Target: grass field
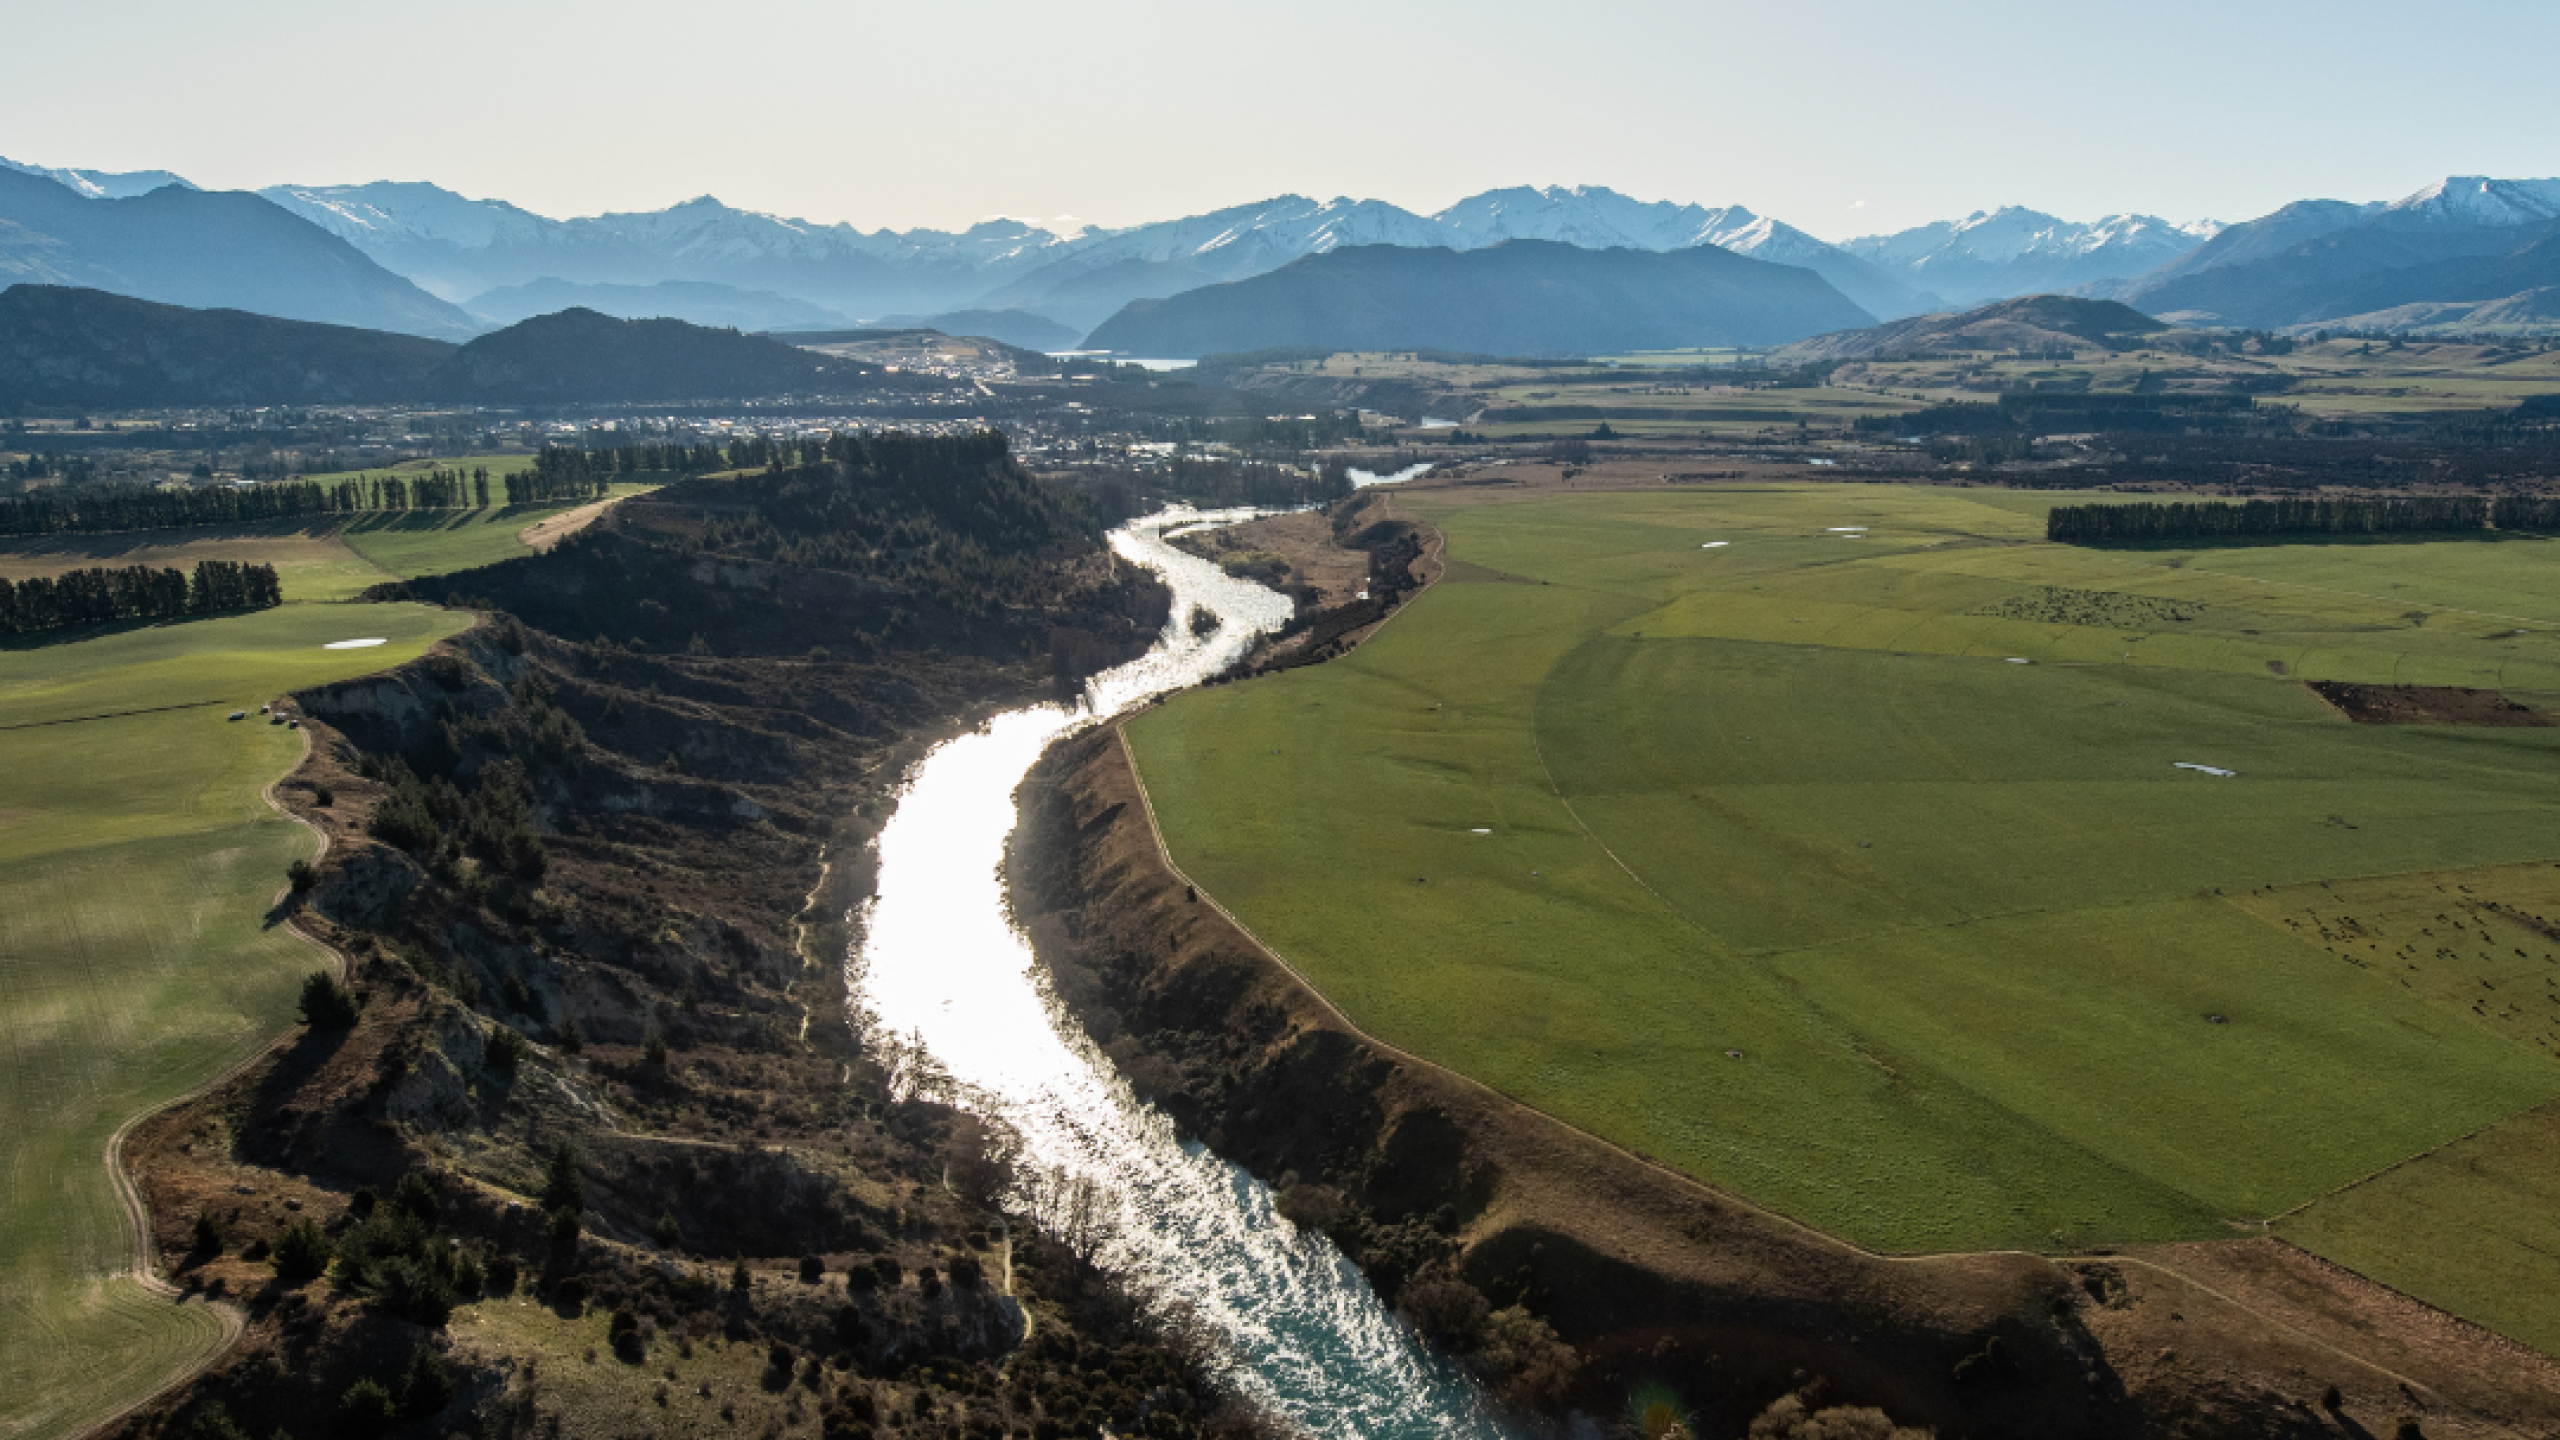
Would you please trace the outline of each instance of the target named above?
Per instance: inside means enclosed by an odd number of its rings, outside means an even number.
[[[114,534],[0,538],[0,578],[20,579],[92,566],[152,565],[186,569],[201,559],[247,560],[276,564],[288,602],[344,600],[385,581],[476,568],[529,553],[517,537],[526,526],[577,507],[570,505],[493,506],[485,510],[374,512],[348,517]],[[646,484],[616,484],[611,492],[614,499],[655,488]]]
[[[2458,985],[2348,962],[2286,908],[2327,881],[2560,860],[2560,731],[2351,726],[2297,682],[2329,677],[2560,689],[2560,634],[2549,614],[2560,548],[2518,543],[2276,547],[2206,553],[2085,551],[2041,544],[2041,498],[1872,486],[1516,497],[1420,490],[1399,497],[1444,527],[1449,576],[1350,658],[1181,697],[1131,723],[1130,738],[1178,861],[1371,1031],[1589,1129],[1868,1245],[1893,1250],[2063,1246],[2226,1235],[2560,1095],[2560,1007],[2492,1021]],[[2421,1231],[2405,1242],[2459,1271],[2460,1238]]]
[[[154,1297],[128,1276],[132,1239],[101,1160],[108,1136],[127,1119],[214,1076],[290,1022],[295,988],[316,957],[266,921],[286,864],[309,849],[307,833],[272,814],[259,795],[299,754],[299,737],[286,729],[223,717],[298,689],[402,663],[468,623],[464,615],[421,607],[332,605],[384,580],[467,569],[528,553],[518,532],[570,505],[363,515],[319,522],[12,540],[0,545],[0,575],[44,574],[87,565],[157,564],[184,568],[203,558],[268,561],[280,567],[288,605],[257,614],[0,647],[0,1101],[10,1120],[0,1131],[0,1440],[67,1435],[181,1370],[221,1338],[216,1316]],[[326,642],[378,636],[383,646],[332,652]]]
[[[317,958],[265,919],[287,863],[310,852],[308,833],[273,814],[259,796],[299,755],[300,735],[256,722],[255,707],[283,692],[403,662],[468,622],[464,615],[418,607],[292,605],[258,614],[139,629],[66,643],[0,651],[0,788],[0,1106],[0,1394],[0,1436],[60,1436],[152,1387],[219,1338],[212,1315],[151,1297],[128,1277],[133,1242],[101,1159],[108,1136],[127,1119],[214,1076],[271,1038],[291,1017],[295,987]],[[383,635],[379,648],[330,652],[326,641]],[[189,708],[103,719],[77,718],[175,705]]]

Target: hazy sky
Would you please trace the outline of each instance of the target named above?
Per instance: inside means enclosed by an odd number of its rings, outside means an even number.
[[[441,0],[7,0],[0,23],[14,61],[0,90],[0,156],[53,165],[172,169],[210,187],[420,178],[556,216],[657,207],[707,192],[736,205],[864,226],[959,226],[996,213],[1130,224],[1291,192],[1380,198],[1422,211],[1497,184],[1602,184],[1648,199],[1744,204],[1835,240],[2014,202],[2081,219],[2121,210],[2242,220],[2299,197],[2393,198],[2445,174],[2560,175],[2560,5],[2544,0],[2034,0],[1474,0],[1470,3],[1026,0]]]

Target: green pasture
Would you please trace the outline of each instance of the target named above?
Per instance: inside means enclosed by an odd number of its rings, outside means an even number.
[[[467,616],[415,606],[289,606],[256,614],[136,629],[0,653],[0,847],[0,1100],[9,1118],[0,1129],[0,1436],[67,1437],[201,1357],[221,1336],[214,1315],[154,1297],[129,1278],[133,1242],[102,1163],[107,1138],[124,1121],[217,1075],[289,1024],[296,987],[317,957],[268,921],[287,863],[310,852],[308,833],[273,814],[259,794],[300,755],[300,735],[258,721],[256,707],[284,692],[404,662],[467,623]],[[374,636],[389,643],[362,650],[325,651],[327,641]]]
[[[253,524],[104,534],[0,538],[0,577],[19,579],[90,566],[152,565],[187,569],[203,558],[275,564],[288,602],[343,601],[386,581],[474,568],[529,554],[518,537],[525,527],[577,507],[565,504],[494,506],[484,510],[418,510],[258,522]],[[646,491],[655,484],[620,483],[610,487],[612,499]]]
[[[2275,1228],[2286,1239],[2405,1293],[2553,1355],[2560,1350],[2560,1181],[2560,1106],[2546,1106],[2456,1142],[2279,1221]]]
[[[2466,996],[2347,962],[2249,898],[2346,877],[2560,859],[2560,731],[2351,726],[2298,683],[2304,675],[2560,686],[2560,636],[2489,637],[2473,612],[2547,610],[2560,550],[2489,542],[2178,554],[2084,551],[2042,543],[2042,507],[1987,493],[1841,485],[1563,496],[1406,493],[1449,537],[1448,577],[1346,659],[1184,696],[1130,723],[1130,738],[1177,859],[1368,1030],[1576,1124],[1864,1244],[1895,1251],[2062,1246],[2225,1235],[2560,1094],[2560,1064],[2525,1034],[2480,1023]]]

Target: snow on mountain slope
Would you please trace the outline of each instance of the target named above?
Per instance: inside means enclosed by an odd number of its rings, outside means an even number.
[[[1889,235],[1862,237],[1840,247],[1909,283],[1925,286],[1960,304],[2033,293],[2059,291],[2140,275],[2179,259],[2214,238],[2223,228],[2213,220],[2177,224],[2146,215],[2120,214],[2081,224],[2021,207],[2004,207],[1956,221],[1938,222]]]
[[[2502,179],[2470,176],[2449,177],[2384,207],[2382,214],[2386,220],[2451,226],[2502,227],[2525,225],[2560,216],[2560,179]]]
[[[473,199],[425,182],[375,182],[366,184],[337,186],[270,186],[257,193],[359,246],[430,242],[462,248],[487,248],[504,242],[537,240],[558,223],[502,201]]]
[[[163,170],[120,172],[44,167],[13,161],[0,156],[0,167],[53,180],[90,199],[119,199],[136,197],[169,185],[176,185],[190,190],[200,188],[176,174]]]

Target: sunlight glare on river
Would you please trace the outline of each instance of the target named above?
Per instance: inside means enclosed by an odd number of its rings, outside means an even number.
[[[1414,1338],[1327,1239],[1295,1233],[1260,1182],[1196,1144],[1182,1143],[1168,1118],[1140,1101],[1073,1020],[1051,1004],[1028,945],[1011,920],[1000,869],[1016,817],[1014,791],[1053,740],[1216,673],[1291,616],[1290,600],[1164,544],[1162,532],[1250,518],[1253,513],[1174,510],[1133,522],[1110,536],[1117,555],[1158,572],[1174,593],[1167,629],[1145,657],[1093,678],[1079,706],[1027,706],[936,748],[918,767],[879,837],[877,891],[861,915],[864,939],[848,962],[859,1022],[869,1034],[917,1046],[949,1082],[943,1097],[997,1120],[1019,1140],[1018,1181],[1006,1207],[1020,1217],[1055,1226],[1066,1208],[1096,1245],[1097,1260],[1164,1313],[1186,1312],[1219,1338],[1240,1388],[1269,1412],[1314,1436],[1352,1440],[1496,1440],[1511,1433],[1472,1384]],[[1195,605],[1219,617],[1218,628],[1196,637],[1187,623]]]

